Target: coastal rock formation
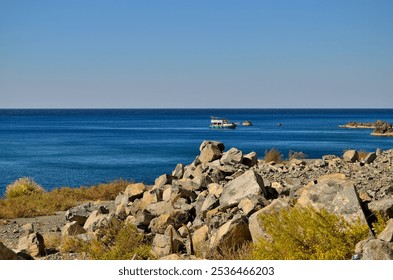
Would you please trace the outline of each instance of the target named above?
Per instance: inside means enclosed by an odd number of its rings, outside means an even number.
[[[393,125],[387,122],[380,120],[375,121],[377,122],[350,122],[344,125],[340,125],[340,127],[345,128],[350,128],[373,129],[371,135],[376,136],[393,136]]]
[[[187,165],[179,164],[175,166],[171,174],[163,174],[156,179],[154,185],[132,184],[117,196],[110,210],[101,203],[85,204],[69,209],[63,217],[67,219],[60,227],[63,235],[86,240],[99,236],[100,230],[114,223],[134,224],[152,243],[152,250],[158,259],[176,255],[187,259],[194,258],[195,251],[219,250],[228,244],[239,246],[248,241],[256,242],[261,238],[269,238],[260,223],[259,216],[263,213],[268,214],[292,207],[294,203],[300,205],[326,209],[330,212],[343,216],[350,220],[358,218],[368,225],[379,212],[393,219],[393,150],[381,151],[370,153],[363,159],[359,159],[359,152],[354,150],[348,151],[341,158],[335,155],[326,155],[319,159],[293,159],[278,163],[258,160],[256,152],[245,154],[234,147],[226,151],[223,143],[214,141],[204,141],[200,147],[200,153],[193,162]],[[392,255],[392,220],[378,237],[365,240],[358,244],[356,252],[365,259],[389,259]],[[13,231],[23,233],[20,237],[20,250],[39,258],[46,253],[42,240],[37,244],[40,237],[32,224],[24,230],[16,225],[0,232],[1,240],[5,231],[11,235]]]

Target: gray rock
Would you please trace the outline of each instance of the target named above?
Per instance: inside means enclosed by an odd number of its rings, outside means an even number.
[[[258,161],[257,154],[256,152],[251,152],[243,156],[243,160],[242,163],[247,166],[250,167],[252,167],[256,165]]]
[[[393,199],[391,198],[385,198],[377,201],[373,201],[368,204],[368,208],[375,214],[379,213],[387,217],[392,218],[393,218]]]
[[[364,243],[362,247],[362,260],[393,260],[393,243],[377,239],[371,239]]]
[[[66,211],[65,216],[66,220],[70,222],[76,221],[80,226],[84,226],[85,223],[88,218],[94,209],[95,208],[91,203],[87,203],[85,204],[79,205],[75,207],[71,208]]]
[[[40,233],[36,232],[23,237],[19,239],[18,247],[18,251],[27,253],[28,254],[34,257],[44,256],[45,254],[45,248],[44,239],[42,235]]]
[[[198,212],[196,212],[204,218],[206,217],[206,215],[207,211],[212,209],[218,206],[219,204],[219,202],[215,195],[211,194],[209,194],[204,200]]]
[[[266,196],[267,193],[262,180],[261,176],[253,170],[249,170],[242,175],[231,181],[224,186],[224,189],[219,199],[220,208],[224,209],[235,206],[244,198],[251,196]]]
[[[325,208],[327,210],[331,213],[341,215],[350,222],[359,218],[362,223],[367,224],[367,222],[362,209],[360,203],[355,187],[352,181],[348,180],[343,174],[332,174],[323,176],[317,179],[317,183],[311,182],[304,188],[298,200],[298,204],[302,206],[311,206],[317,209]]]
[[[183,177],[185,169],[184,168],[183,164],[179,163],[179,165],[178,163],[172,173],[172,177],[176,178],[177,179],[181,179]]]
[[[17,255],[14,251],[5,246],[1,241],[0,243],[0,260],[18,260],[18,256]]]
[[[223,247],[227,247],[236,248],[240,246],[247,241],[251,241],[251,235],[249,230],[246,216],[237,215],[231,220],[222,225],[210,238],[210,247],[212,248]]]
[[[34,224],[30,223],[26,223],[28,224],[24,224],[21,229],[22,233],[26,235],[28,235],[34,233],[35,229],[34,231]]]
[[[250,216],[249,221],[249,228],[252,239],[255,244],[260,238],[266,238],[267,236],[264,229],[261,224],[259,218],[261,214],[266,214],[277,213],[281,211],[283,209],[288,209],[290,206],[287,200],[282,198],[280,198],[272,201],[272,203],[265,207],[259,210]]]
[[[378,239],[388,242],[393,242],[393,219],[389,219],[389,220],[385,229],[378,235]]]
[[[220,161],[224,164],[237,164],[242,163],[243,157],[243,152],[235,148],[231,148],[231,149],[224,153],[222,156]]]
[[[199,148],[200,153],[207,145],[217,146],[216,147],[222,152],[223,152],[225,148],[225,146],[222,142],[214,141],[210,141],[206,140],[202,142]]]
[[[162,175],[155,180],[155,187],[160,188],[167,184],[172,184],[173,177],[171,175],[167,174],[164,174]]]
[[[153,216],[157,216],[161,215],[165,213],[168,213],[174,210],[172,203],[164,201],[161,201],[147,205],[146,210],[152,214]]]
[[[371,152],[373,153],[370,153],[365,157],[363,161],[365,162],[363,163],[370,164],[377,158],[377,154],[375,152]]]
[[[68,223],[63,227],[62,232],[62,236],[76,236],[80,234],[86,233],[87,231],[75,221]]]
[[[202,150],[199,157],[200,162],[204,163],[208,163],[213,161],[217,159],[220,159],[222,155],[222,152],[217,145],[207,144]]]
[[[350,150],[346,151],[343,155],[343,160],[346,162],[355,162],[359,160],[359,153],[355,150]]]

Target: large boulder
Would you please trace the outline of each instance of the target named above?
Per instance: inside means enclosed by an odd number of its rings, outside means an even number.
[[[220,158],[221,158],[222,155],[222,151],[216,146],[211,144],[207,144],[202,150],[199,157],[199,161],[203,163],[208,163]]]
[[[224,224],[211,236],[210,241],[210,248],[217,248],[225,247],[236,248],[240,246],[247,241],[251,241],[251,235],[248,227],[247,216],[235,215],[233,219],[229,221]]]
[[[253,170],[249,170],[242,175],[231,181],[225,185],[222,193],[219,199],[220,208],[224,209],[232,207],[238,205],[242,199],[247,197],[254,196],[266,196],[267,192],[264,186],[263,180],[260,175]]]
[[[224,153],[222,156],[220,161],[224,164],[237,164],[242,163],[243,157],[243,152],[235,148],[231,148],[231,149]]]
[[[359,153],[355,150],[350,150],[346,151],[343,155],[343,160],[347,162],[357,162],[355,161],[359,160]]]
[[[364,159],[363,161],[365,162],[363,163],[370,164],[377,158],[377,156],[376,152],[371,152],[373,153],[368,153]]]
[[[252,167],[257,164],[258,161],[257,154],[256,152],[251,152],[243,156],[243,164],[249,167]]]
[[[79,205],[75,207],[71,208],[66,211],[65,216],[66,220],[70,222],[76,221],[79,225],[83,227],[85,223],[89,216],[95,209],[94,205],[91,203],[87,203],[85,204]]]
[[[353,182],[347,179],[344,174],[335,173],[337,174],[325,175],[312,182],[302,189],[301,195],[298,199],[298,204],[302,206],[311,206],[317,209],[323,208],[332,213],[343,216],[346,220],[351,221],[358,219],[363,223],[367,225],[367,222],[361,206],[360,201]]]
[[[200,153],[207,145],[217,146],[216,147],[222,152],[223,152],[225,148],[225,146],[222,142],[214,141],[213,141],[206,140],[202,142],[199,148]]]
[[[288,209],[290,206],[287,200],[282,198],[281,198],[273,200],[268,206],[267,206],[261,209],[250,216],[249,221],[249,228],[252,239],[255,244],[261,238],[266,238],[267,236],[264,229],[261,224],[260,220],[260,216],[263,214],[268,214],[277,213],[281,211],[283,209]]]
[[[0,243],[0,260],[17,260],[18,258],[17,254],[12,250],[7,247],[1,242]]]

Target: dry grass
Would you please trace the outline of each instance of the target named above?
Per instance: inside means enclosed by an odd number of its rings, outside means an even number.
[[[269,149],[271,150],[266,150],[265,153],[265,158],[264,158],[266,162],[273,162],[278,163],[282,162],[283,155],[277,150],[274,148]]]
[[[23,178],[18,179],[9,185],[7,186],[5,196],[8,198],[12,198],[30,195],[35,194],[40,194],[44,192],[44,189],[32,179],[27,177],[23,177]]]
[[[206,244],[196,249],[195,255],[200,258],[211,260],[248,260],[252,259],[252,254],[253,246],[251,242],[246,242],[240,246],[234,247],[227,244],[216,248],[212,249]]]
[[[15,197],[8,197],[0,200],[0,219],[27,217],[33,217],[45,215],[51,215],[58,211],[62,211],[86,201],[108,200],[112,200],[117,196],[119,192],[124,191],[127,185],[131,183],[131,182],[124,180],[117,180],[112,182],[95,186],[89,187],[72,188],[66,187],[56,189],[50,192],[34,193],[27,195]]]
[[[358,150],[359,160],[360,161],[362,160],[370,153],[364,150],[360,150],[359,152]]]

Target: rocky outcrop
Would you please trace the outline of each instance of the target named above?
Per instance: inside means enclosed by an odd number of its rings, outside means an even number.
[[[377,120],[376,122],[350,122],[344,125],[340,125],[340,127],[347,128],[360,128],[373,129],[373,131],[370,135],[377,136],[393,136],[393,128],[392,124],[389,123],[381,120]]]

